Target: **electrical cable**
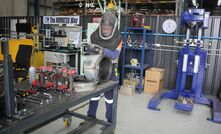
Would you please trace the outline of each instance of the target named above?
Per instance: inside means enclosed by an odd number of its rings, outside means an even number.
[[[157,65],[158,68],[161,64],[161,61],[162,57],[161,59],[162,53],[160,50],[159,55],[159,60],[157,61],[159,61]]]

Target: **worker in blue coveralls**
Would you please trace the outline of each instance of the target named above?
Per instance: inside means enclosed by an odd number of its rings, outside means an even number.
[[[102,17],[99,26],[96,30],[96,31],[92,33],[91,38],[91,43],[95,44],[103,48],[103,54],[111,59],[113,64],[113,68],[111,80],[118,81],[119,81],[118,72],[117,73],[118,64],[118,60],[120,53],[122,45],[122,42],[120,34],[118,27],[117,18],[113,13],[109,12],[107,13],[105,13]],[[109,91],[104,93],[105,98],[106,110],[106,117],[108,122],[112,122],[112,114],[113,94],[113,90],[111,90]],[[89,105],[89,111],[88,109],[87,115],[90,117],[96,118],[96,115],[98,104],[100,97],[101,96],[99,96],[91,98]]]

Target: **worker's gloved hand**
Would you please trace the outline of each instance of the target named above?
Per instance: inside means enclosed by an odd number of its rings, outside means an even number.
[[[99,46],[94,44],[91,44],[87,46],[86,51],[88,54],[103,54],[103,48]]]
[[[93,49],[96,53],[97,51],[97,54],[103,54],[103,48],[98,46],[94,46]]]

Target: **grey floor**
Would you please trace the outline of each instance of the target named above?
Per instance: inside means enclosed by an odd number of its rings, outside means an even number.
[[[148,110],[147,107],[147,103],[152,96],[147,94],[137,94],[133,96],[126,96],[119,94],[118,108],[117,125],[115,132],[115,134],[171,134],[221,134],[221,124],[214,123],[206,120],[211,116],[211,111],[209,107],[202,105],[194,104],[194,110],[190,113],[182,112],[177,110],[173,108],[174,106],[174,100],[165,100],[161,102],[160,106],[161,110],[160,112],[156,111]],[[73,118],[72,126],[68,128],[63,128],[63,124],[62,119],[58,119],[57,121],[53,122],[42,128],[32,133],[35,134],[64,134],[79,125],[82,120],[77,119]],[[101,119],[105,119],[104,117],[105,107],[104,100],[101,100],[99,105],[97,117]],[[101,126],[96,126],[85,134],[99,133],[99,127]],[[88,106],[76,111],[82,113],[86,113]]]

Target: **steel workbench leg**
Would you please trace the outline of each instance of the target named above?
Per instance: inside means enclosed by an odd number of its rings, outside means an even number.
[[[118,96],[118,87],[115,87],[113,90],[113,102],[112,115],[112,121],[113,127],[115,130],[116,125],[117,111]]]

